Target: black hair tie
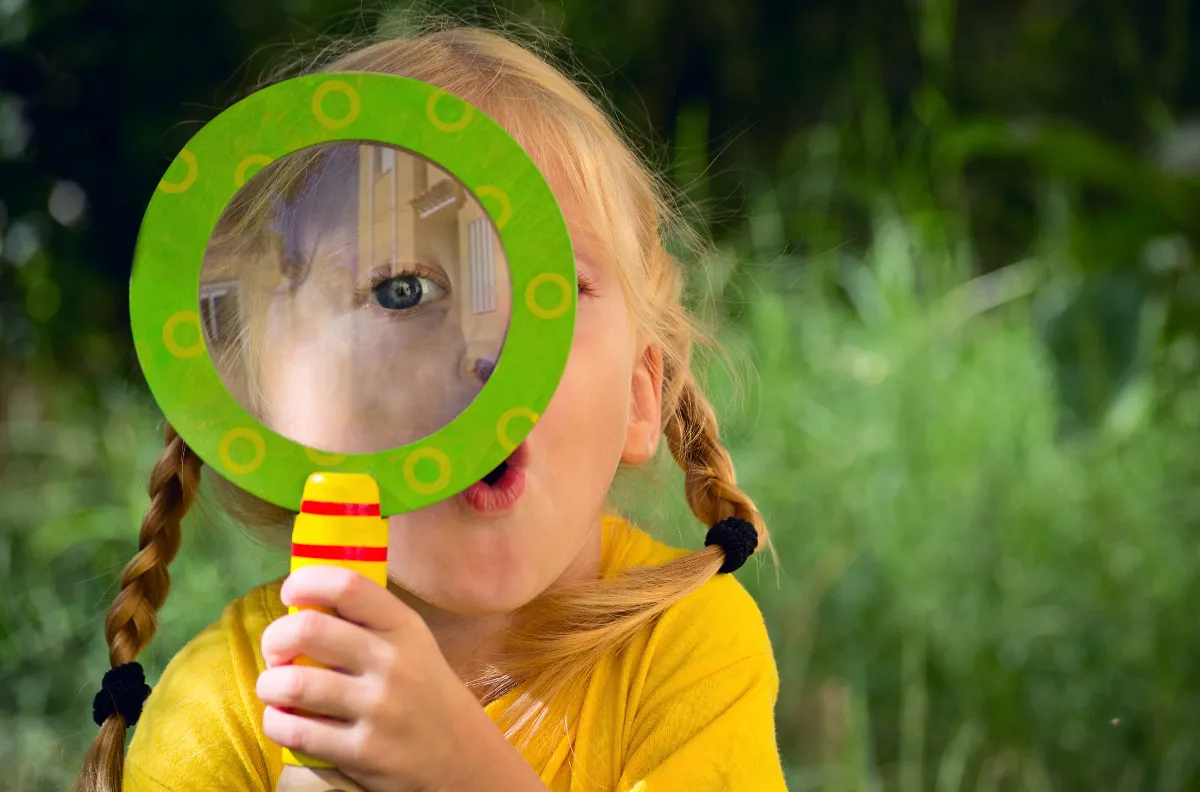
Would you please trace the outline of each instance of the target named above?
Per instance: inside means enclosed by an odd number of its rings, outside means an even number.
[[[707,533],[705,546],[717,545],[721,547],[726,558],[717,574],[730,573],[739,569],[757,548],[758,534],[753,524],[746,520],[735,517],[730,517],[717,522]]]
[[[146,684],[143,670],[139,662],[130,662],[112,668],[103,676],[102,687],[93,699],[93,721],[101,727],[109,716],[115,713],[123,716],[127,728],[135,724],[141,714],[144,703],[152,689]]]

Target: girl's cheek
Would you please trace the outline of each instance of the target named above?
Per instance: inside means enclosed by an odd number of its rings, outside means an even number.
[[[602,417],[598,413],[611,398],[604,395],[605,387],[611,388],[614,374],[604,372],[608,364],[591,328],[582,322],[576,324],[575,339],[563,375],[538,426],[548,434],[569,436],[582,445],[584,438],[592,432],[595,424]]]

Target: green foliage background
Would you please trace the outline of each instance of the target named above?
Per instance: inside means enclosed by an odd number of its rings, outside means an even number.
[[[663,171],[685,191],[718,244],[718,255],[695,266],[696,295],[707,296],[734,367],[708,372],[742,482],[768,517],[782,569],[765,560],[738,573],[763,604],[780,662],[779,736],[793,790],[1184,790],[1200,788],[1200,635],[1197,530],[1200,526],[1200,272],[1196,265],[1200,176],[1195,10],[1184,0],[1132,3],[1110,0],[759,0],[614,0],[442,4],[451,13],[500,12],[559,30]],[[133,552],[160,419],[139,378],[127,332],[126,280],[141,211],[164,167],[188,136],[302,41],[368,30],[395,17],[332,0],[217,0],[196,4],[125,0],[12,0],[0,4],[0,623],[0,756],[7,790],[65,789],[92,737],[89,702],[107,662],[101,624],[121,567]],[[286,571],[287,556],[255,545],[211,508],[190,517],[158,635],[145,657],[153,681],[172,654],[246,588]],[[697,547],[704,530],[687,515],[678,473],[666,462],[622,479],[619,501],[666,540]]]

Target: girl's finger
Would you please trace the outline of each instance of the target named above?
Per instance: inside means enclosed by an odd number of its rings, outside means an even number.
[[[256,694],[269,707],[296,709],[319,716],[347,721],[355,720],[364,712],[366,705],[360,680],[332,670],[311,666],[290,665],[269,668],[259,675],[256,686]]]
[[[345,568],[330,566],[310,566],[296,569],[285,579],[280,592],[283,604],[290,606],[311,605],[335,609],[342,618],[376,632],[388,632],[423,624],[415,612],[384,587],[356,572]]]
[[[358,747],[358,742],[361,738],[361,730],[351,723],[315,717],[307,717],[283,711],[269,705],[264,711],[263,729],[266,736],[279,745],[341,767],[350,767],[357,761],[361,761],[361,752]]]
[[[372,656],[370,643],[377,638],[361,627],[330,615],[315,610],[303,610],[281,617],[268,625],[262,634],[261,647],[265,663],[269,667],[290,663],[303,654],[320,663],[357,675],[363,673]]]

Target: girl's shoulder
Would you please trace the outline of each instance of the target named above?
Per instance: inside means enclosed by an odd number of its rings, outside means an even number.
[[[620,651],[607,657],[596,698],[608,697],[616,703],[606,707],[596,703],[593,708],[605,721],[621,724],[619,754],[627,758],[620,771],[619,788],[710,789],[786,789],[775,738],[774,712],[779,690],[779,674],[761,611],[750,594],[733,575],[717,574],[675,601],[640,631]],[[607,528],[613,538],[613,559],[618,566],[655,567],[685,555],[690,551],[661,543],[628,522],[612,520]],[[659,582],[651,575],[647,585],[670,587],[675,575],[667,571]]]
[[[667,608],[656,621],[653,629],[647,633],[646,650],[661,662],[665,660],[664,655],[677,655],[681,662],[698,653],[711,658],[713,662],[731,662],[754,657],[770,660],[773,654],[763,615],[755,600],[737,578],[728,574],[718,574]],[[605,519],[605,540],[604,563],[606,574],[632,567],[659,567],[692,551],[664,543],[626,519],[609,514]],[[753,560],[744,569],[753,566]]]
[[[266,741],[261,728],[263,706],[255,694],[255,681],[265,666],[259,644],[266,625],[286,610],[278,599],[282,578],[259,586],[225,605],[219,617],[173,656],[152,689],[129,746],[124,769],[125,790],[173,788],[202,791],[267,789],[279,770],[280,758],[265,749]]]

